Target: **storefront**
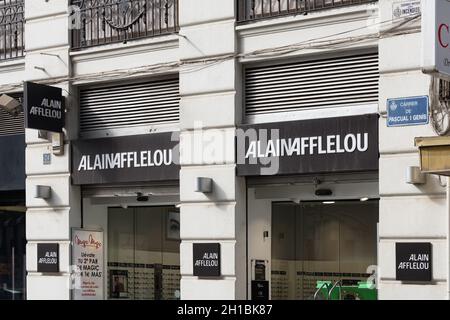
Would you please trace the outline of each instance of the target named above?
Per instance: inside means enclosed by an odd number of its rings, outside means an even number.
[[[248,296],[254,299],[267,297],[273,299],[376,299],[377,293],[374,286],[377,257],[379,207],[378,176],[378,114],[358,116],[261,124],[242,126],[240,132],[244,148],[238,151],[238,175],[246,177],[247,186],[248,252]]]
[[[72,150],[72,184],[81,186],[82,206],[82,230],[74,230],[72,253],[72,264],[82,273],[84,269],[99,268],[93,277],[82,277],[75,282],[72,299],[125,299],[168,300],[180,298],[180,214],[176,205],[179,201],[179,190],[178,183],[179,175],[178,156],[173,150],[177,144],[175,133],[159,133],[154,134],[109,138],[80,140],[73,143]],[[97,251],[86,255],[76,244],[81,244],[83,249],[95,242]],[[87,265],[80,259],[84,256],[95,257],[95,263]]]
[[[25,247],[26,245],[25,234],[25,140],[22,113],[17,117],[13,117],[0,109],[0,300],[17,300],[26,298],[25,281],[26,276],[25,261]]]

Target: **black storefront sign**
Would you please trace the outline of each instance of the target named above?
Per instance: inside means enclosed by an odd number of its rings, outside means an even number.
[[[44,273],[59,273],[59,244],[51,243],[37,243],[37,271]]]
[[[396,280],[402,281],[421,282],[430,282],[432,279],[432,243],[396,243]]]
[[[169,133],[162,133],[122,137],[81,140],[73,142],[72,147],[72,174],[73,184],[78,185],[136,182],[179,180],[179,169],[178,133]]]
[[[378,136],[378,114],[369,114],[367,115],[283,122],[241,126],[237,132],[237,172],[239,176],[303,174],[334,172],[352,172],[377,171],[379,159]]]
[[[25,82],[24,87],[24,104],[25,126],[26,128],[49,131],[52,132],[62,132],[65,122],[65,107],[62,94],[62,89],[50,86],[29,82]]]
[[[252,300],[261,300],[265,301],[269,300],[269,281],[263,281],[253,280],[251,283],[251,296]]]
[[[220,258],[220,243],[197,243],[193,245],[193,266],[194,276],[203,277],[221,277]]]

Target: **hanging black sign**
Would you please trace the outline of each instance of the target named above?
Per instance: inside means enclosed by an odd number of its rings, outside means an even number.
[[[263,281],[253,280],[251,283],[251,292],[252,300],[262,300],[266,301],[269,300],[269,281]]]
[[[283,122],[241,126],[237,131],[237,172],[239,176],[279,175],[290,174],[305,174],[335,172],[378,171],[379,152],[378,147],[378,114],[333,118]]]
[[[193,264],[194,276],[203,277],[221,277],[220,260],[220,243],[197,243],[193,245]]]
[[[45,273],[59,273],[59,244],[43,243],[37,243],[37,271]]]
[[[42,130],[53,132],[62,132],[65,122],[65,108],[61,88],[54,87],[30,82],[25,82],[24,87],[24,104],[25,126],[26,128]]]
[[[178,133],[169,133],[152,134],[122,137],[81,140],[73,142],[72,147],[72,174],[73,184],[80,185],[114,183],[179,180],[179,167],[178,163],[179,154],[177,146],[178,144]]]
[[[396,243],[396,279],[400,281],[423,281],[428,282],[432,280],[432,243]]]

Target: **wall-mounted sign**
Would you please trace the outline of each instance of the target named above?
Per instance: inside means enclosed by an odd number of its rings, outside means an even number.
[[[420,97],[413,97],[393,99],[387,99],[387,123],[388,127],[408,126],[417,125],[424,125],[429,123],[429,96],[422,96]]]
[[[251,283],[251,292],[252,300],[262,300],[266,301],[269,300],[269,281],[261,281],[253,280]]]
[[[73,300],[102,300],[104,297],[103,283],[104,279],[104,244],[103,233],[102,231],[79,229],[72,229],[72,265],[74,265],[73,276]]]
[[[421,1],[415,0],[417,1],[408,1],[394,2],[393,5],[393,9],[392,11],[394,20],[395,19],[400,19],[422,14],[421,13]]]
[[[400,281],[423,281],[428,282],[432,280],[432,243],[396,243],[396,279]]]
[[[50,86],[29,82],[25,82],[24,87],[24,104],[25,126],[26,128],[49,131],[52,132],[62,132],[65,122],[65,108],[62,93],[62,89]]]
[[[72,172],[73,184],[78,185],[113,183],[157,181],[168,180],[179,180],[179,169],[178,162],[179,154],[176,147],[178,144],[177,133],[162,133],[143,135],[83,140],[75,141],[72,145]]]
[[[378,114],[335,118],[295,121],[241,126],[237,131],[237,172],[239,176],[277,175],[288,174],[305,174],[331,172],[374,171],[378,170],[379,155],[378,144]]]
[[[193,246],[193,266],[194,276],[203,277],[221,277],[220,258],[220,243],[194,243]]]
[[[44,273],[59,273],[59,244],[55,243],[37,243],[37,271]]]
[[[436,0],[432,1],[422,1],[423,10],[422,17],[422,34],[423,38],[422,43],[423,53],[423,71],[436,76],[446,78],[450,77],[450,1],[446,0]]]

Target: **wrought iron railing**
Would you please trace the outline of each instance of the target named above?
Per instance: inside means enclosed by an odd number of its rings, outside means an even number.
[[[362,4],[373,2],[377,2],[379,0],[238,0],[238,21],[243,22],[257,20],[286,15],[303,14],[310,12],[353,5]]]
[[[24,0],[0,0],[0,61],[13,58],[22,57],[24,54]]]
[[[178,32],[178,0],[72,0],[71,13],[72,43],[72,49],[78,49],[118,42],[124,42],[131,40]]]

